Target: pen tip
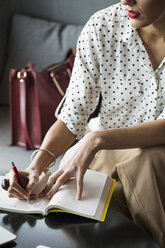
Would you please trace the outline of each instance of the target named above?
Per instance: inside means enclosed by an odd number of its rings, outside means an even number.
[[[15,166],[14,162],[11,162],[12,166],[14,167]]]

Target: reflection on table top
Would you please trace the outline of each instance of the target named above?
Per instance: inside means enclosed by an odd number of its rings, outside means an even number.
[[[30,215],[0,212],[0,225],[17,235],[16,241],[3,246],[3,248],[15,247],[22,248],[34,248],[38,245],[44,245],[53,248],[91,248],[95,247],[108,248],[106,247],[113,248],[124,247],[139,248],[143,247],[158,248],[158,247],[147,234],[142,231],[132,222],[112,209],[109,209],[105,222],[102,223],[77,216],[69,214],[57,213],[52,213],[43,218],[41,215]]]

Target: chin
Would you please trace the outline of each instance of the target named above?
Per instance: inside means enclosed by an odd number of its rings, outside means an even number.
[[[135,28],[138,29],[146,27],[150,25],[150,23],[146,23],[138,20],[131,19],[130,21],[130,25]]]

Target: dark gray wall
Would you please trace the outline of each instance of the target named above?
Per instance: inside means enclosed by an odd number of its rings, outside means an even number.
[[[119,2],[119,0],[0,0],[0,28],[1,32],[0,41],[0,83],[1,81],[5,63],[5,60],[7,56],[7,46],[10,27],[10,22],[13,14],[18,13],[24,14],[45,19],[49,20],[56,21],[63,23],[78,24],[84,24],[92,14],[98,10],[109,6],[115,3]],[[0,91],[2,91],[4,87],[0,87]]]

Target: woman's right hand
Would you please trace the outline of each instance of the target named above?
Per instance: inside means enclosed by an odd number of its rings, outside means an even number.
[[[18,182],[13,170],[10,170],[9,173],[6,174],[5,178],[10,181],[9,182],[8,195],[10,197],[14,197],[20,199],[36,198],[37,197],[33,194],[33,190],[36,186],[39,180],[39,175],[37,172],[37,171],[30,169],[27,168],[26,170],[21,170],[20,169],[19,174],[21,178],[24,183],[26,190],[21,187]]]

